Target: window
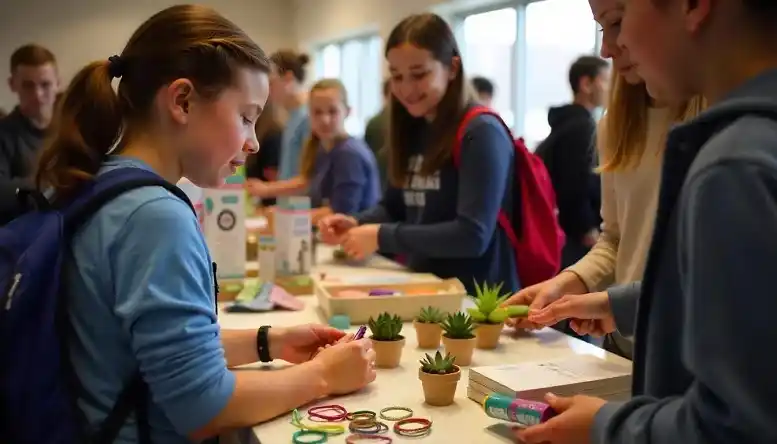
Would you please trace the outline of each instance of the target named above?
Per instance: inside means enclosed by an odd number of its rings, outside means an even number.
[[[491,80],[495,86],[494,107],[515,132],[525,138],[528,146],[532,149],[550,133],[547,116],[549,107],[567,103],[572,99],[568,81],[568,68],[578,56],[597,53],[600,42],[595,21],[586,2],[579,0],[515,0],[504,2],[509,7],[468,13],[455,17],[454,26],[463,53],[465,72],[468,77],[482,76]]]
[[[470,78],[478,76],[482,76],[492,81],[496,87],[492,106],[512,128],[515,124],[514,107],[514,95],[512,78],[514,46],[516,42],[517,28],[517,12],[515,8],[505,8],[466,16],[462,23],[464,62],[465,73]],[[502,32],[494,33],[498,29]]]
[[[348,93],[351,109],[351,113],[346,122],[346,129],[351,135],[362,136],[368,120],[382,108],[381,41],[377,35],[346,40],[321,47],[316,53],[316,78],[339,78],[343,83]]]

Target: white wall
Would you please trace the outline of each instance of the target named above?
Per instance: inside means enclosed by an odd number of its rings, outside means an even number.
[[[114,54],[120,53],[125,43],[137,26],[151,15],[164,7],[182,2],[172,0],[0,0],[0,104],[8,111],[15,103],[15,99],[5,85],[9,72],[8,60],[14,49],[26,43],[33,42],[41,44],[52,50],[58,59],[63,80],[67,81],[82,66],[93,60],[105,59]],[[290,25],[292,21],[292,6],[285,0],[202,0],[197,3],[211,5],[240,26],[250,35],[269,53],[281,47],[295,45],[294,31]]]

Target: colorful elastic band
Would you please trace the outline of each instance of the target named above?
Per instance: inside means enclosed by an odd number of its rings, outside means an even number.
[[[432,423],[430,420],[422,418],[406,418],[395,423],[393,429],[395,433],[400,436],[411,437],[418,437],[427,435],[431,431]],[[421,427],[402,427],[409,424],[417,424]]]
[[[322,425],[318,426],[314,425],[309,425],[302,422],[302,417],[298,410],[295,409],[292,414],[291,424],[303,431],[312,431],[326,434],[327,435],[338,435],[346,433],[346,428],[341,425]]]
[[[361,418],[362,419],[374,419],[378,416],[375,412],[367,410],[360,410],[356,411],[347,413],[345,419],[351,421]]]
[[[379,415],[381,419],[388,421],[399,421],[413,417],[413,410],[409,408],[405,407],[397,406],[391,406],[380,410]],[[406,412],[400,415],[389,415],[386,413],[392,411],[401,411]]]
[[[386,433],[389,431],[389,427],[385,423],[373,420],[368,420],[358,420],[352,421],[349,425],[349,429],[352,433],[356,434],[365,435],[378,435]]]
[[[387,436],[373,435],[355,434],[353,435],[349,435],[346,439],[346,444],[357,444],[361,442],[377,442],[392,443],[392,439]]]
[[[306,430],[297,430],[292,436],[292,440],[293,444],[321,444],[327,442],[327,434],[323,432],[318,431]]]
[[[309,419],[318,422],[336,422],[343,421],[346,417],[348,413],[344,406],[336,405],[324,405],[322,406],[313,407],[307,410]]]

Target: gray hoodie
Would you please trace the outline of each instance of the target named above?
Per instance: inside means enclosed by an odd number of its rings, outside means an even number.
[[[688,124],[674,129],[668,138],[655,230],[642,287],[636,284],[609,291],[618,328],[626,335],[635,333],[633,399],[624,403],[608,403],[596,416],[592,434],[593,443],[644,444],[652,443],[711,444],[777,444],[777,337],[775,279],[777,273],[777,69],[752,79]]]

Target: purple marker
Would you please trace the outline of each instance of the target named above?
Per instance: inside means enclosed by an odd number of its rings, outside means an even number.
[[[369,291],[369,296],[392,296],[396,294],[396,292],[392,290],[386,289],[376,289]]]
[[[354,340],[358,340],[363,338],[366,332],[366,326],[362,325],[364,326],[360,326],[356,333],[354,337]]]

